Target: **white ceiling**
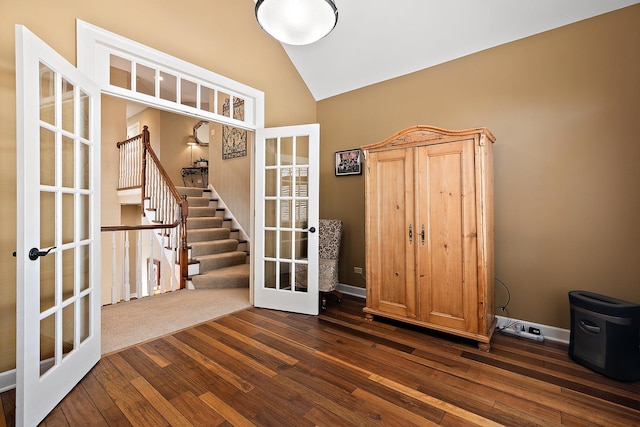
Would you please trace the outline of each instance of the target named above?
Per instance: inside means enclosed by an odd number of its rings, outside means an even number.
[[[327,37],[313,44],[305,46],[282,45],[316,100],[320,100],[432,66],[486,49],[640,2],[631,0],[335,0],[339,13],[338,25]]]

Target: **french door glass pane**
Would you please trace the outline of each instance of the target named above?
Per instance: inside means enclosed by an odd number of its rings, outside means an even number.
[[[55,224],[54,222],[56,217],[55,208],[55,194],[50,192],[41,192],[40,197],[40,248],[48,248],[55,245]]]
[[[89,169],[90,151],[90,147],[86,144],[80,141],[80,148],[78,156],[79,156],[78,160],[79,176],[78,188],[83,189],[89,189]]]
[[[43,312],[51,308],[55,305],[55,278],[56,274],[55,265],[56,267],[55,259],[55,255],[50,255],[48,256],[39,258],[40,266],[40,312]]]
[[[40,127],[40,184],[52,186],[55,185],[55,133],[49,130]]]
[[[62,78],[62,97],[61,101],[62,111],[62,129],[68,132],[74,133],[75,104],[74,95],[74,85]]]
[[[71,303],[63,308],[62,313],[62,349],[63,357],[68,354],[74,349],[75,323],[75,303]]]
[[[277,138],[265,139],[265,166],[269,167],[277,165]]]
[[[277,274],[276,269],[277,263],[274,261],[264,261],[264,287],[266,288],[275,289],[277,284]]]
[[[74,163],[75,156],[74,149],[74,140],[65,136],[62,136],[62,166],[61,170],[62,174],[62,187],[73,188],[74,186],[74,170],[75,172]]]
[[[75,270],[75,264],[74,249],[72,248],[60,252],[62,259],[62,296],[63,302],[74,296]]]
[[[76,304],[78,305],[79,315],[78,334],[80,343],[82,343],[89,337],[90,333],[90,295],[86,295],[79,299]]]
[[[90,99],[88,94],[81,90],[80,92],[79,107],[80,112],[79,117],[80,122],[78,128],[78,132],[79,136],[85,139],[89,139],[90,117]]]
[[[88,244],[77,246],[77,253],[79,268],[79,278],[78,276],[79,284],[79,292],[83,292],[85,290],[89,288],[90,272],[89,264],[90,256],[90,250]]]
[[[54,72],[45,65],[41,63],[40,64],[40,120],[50,124],[55,124],[55,107],[54,102],[55,96],[55,77]]]
[[[293,137],[286,137],[281,139],[280,151],[280,165],[293,165]]]
[[[74,198],[74,194],[70,194],[62,193],[62,215],[61,219],[62,231],[62,243],[65,244],[74,242],[75,207]]]
[[[42,375],[52,368],[54,366],[55,344],[55,329],[56,325],[55,314],[51,314],[40,321],[40,374]]]

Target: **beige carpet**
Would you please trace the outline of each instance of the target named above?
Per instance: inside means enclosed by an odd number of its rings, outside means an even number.
[[[232,288],[230,289],[211,289],[183,290],[102,307],[102,355],[192,326],[249,307],[249,288]]]

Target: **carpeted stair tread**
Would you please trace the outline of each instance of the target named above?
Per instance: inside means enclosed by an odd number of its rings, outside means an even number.
[[[188,218],[197,217],[216,217],[217,211],[216,207],[199,207],[189,207],[188,212]]]
[[[217,240],[228,239],[230,235],[230,230],[224,226],[219,228],[199,229],[195,229],[191,230],[187,229],[187,241],[190,245],[196,242],[211,241]]]
[[[200,275],[211,270],[219,269],[235,265],[246,263],[247,257],[246,252],[240,251],[234,251],[230,252],[226,252],[217,254],[206,255],[194,257],[200,264],[199,269]]]
[[[205,190],[206,189],[195,187],[180,187],[176,187],[177,192],[181,195],[187,195],[187,197],[202,197],[203,195],[203,190]],[[207,192],[206,194],[211,194]]]
[[[192,277],[192,283],[196,289],[229,288],[249,287],[250,266],[246,263],[209,271]]]
[[[222,228],[223,224],[223,219],[219,217],[191,217],[189,216],[187,220],[187,230],[201,229],[216,228]]]
[[[208,197],[188,197],[187,200],[190,209],[194,207],[208,207],[210,204],[210,198]]]
[[[224,252],[237,251],[239,243],[236,239],[220,239],[222,240],[195,242],[190,244],[191,248],[191,256],[196,257]]]

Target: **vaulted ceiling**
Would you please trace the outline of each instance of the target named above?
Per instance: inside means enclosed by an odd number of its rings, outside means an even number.
[[[638,3],[637,0],[387,0],[335,0],[339,13],[338,25],[326,38],[307,46],[282,45],[316,100],[320,100],[429,67],[496,46]]]

